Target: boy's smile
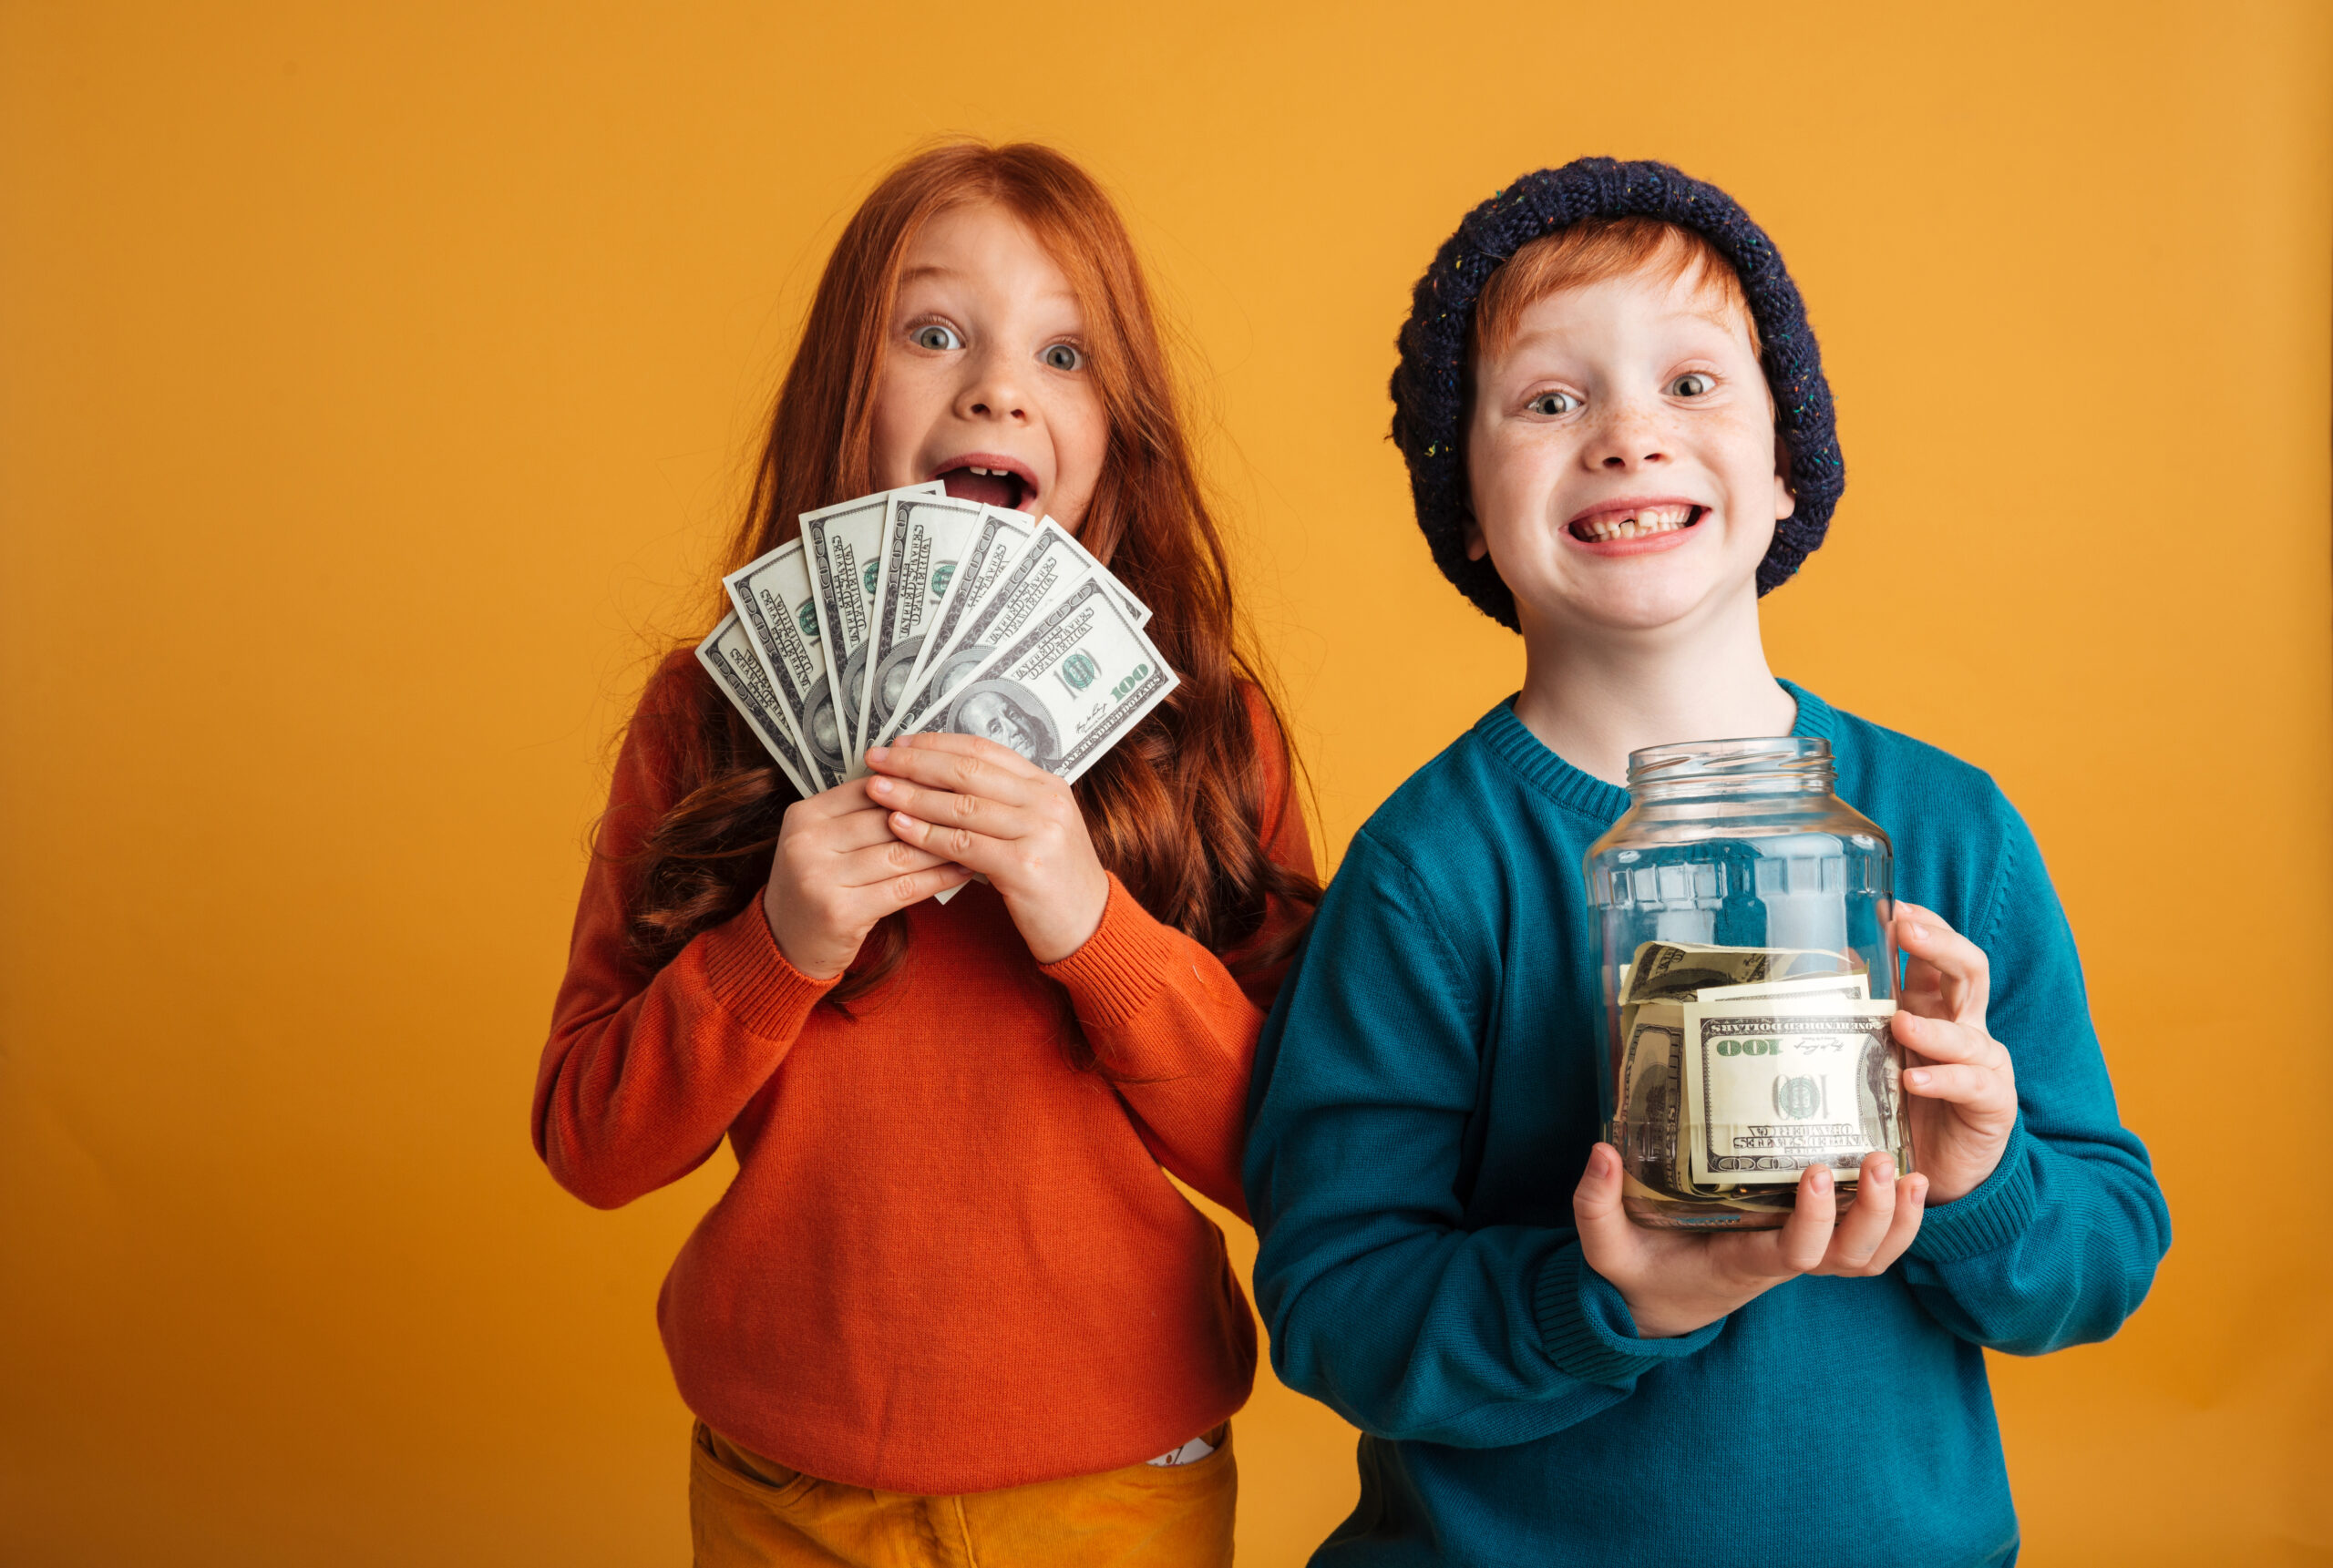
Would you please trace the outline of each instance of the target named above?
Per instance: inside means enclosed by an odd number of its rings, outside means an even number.
[[[902,256],[899,294],[876,381],[872,412],[872,455],[876,483],[886,489],[939,478],[952,497],[1052,516],[1074,532],[1099,481],[1107,438],[1106,416],[1090,372],[1082,311],[1064,272],[1027,225],[1004,208],[986,203],[955,209],[933,218]]]
[[[1522,310],[1511,343],[1475,365],[1466,451],[1473,511],[1466,536],[1472,559],[1488,554],[1512,593],[1526,633],[1596,626],[1649,630],[1675,624],[1739,596],[1754,600],[1755,570],[1792,499],[1778,472],[1772,401],[1744,321],[1714,306],[1711,292],[1691,272],[1674,283],[1647,272],[1560,290]]]
[[[1682,541],[1683,531],[1696,524],[1709,508],[1691,501],[1672,497],[1629,498],[1592,507],[1573,518],[1567,526],[1571,536],[1598,554],[1616,556],[1649,553],[1675,547]]]

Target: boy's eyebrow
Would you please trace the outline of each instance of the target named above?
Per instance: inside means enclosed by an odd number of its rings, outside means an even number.
[[[1701,321],[1731,333],[1740,331],[1743,325],[1737,313],[1721,304],[1708,309],[1682,308],[1665,311],[1666,319],[1690,319]],[[1528,343],[1563,335],[1558,329],[1547,326],[1516,332],[1507,353],[1511,353]]]
[[[1679,313],[1703,320],[1730,333],[1743,329],[1745,325],[1742,313],[1734,307],[1721,304],[1708,309],[1689,310]]]

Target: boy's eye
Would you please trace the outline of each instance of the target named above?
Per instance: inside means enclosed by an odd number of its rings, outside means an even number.
[[[1547,392],[1534,398],[1528,405],[1531,412],[1545,417],[1555,417],[1567,415],[1579,406],[1578,400],[1567,393],[1558,392]]]
[[[1082,352],[1074,345],[1064,343],[1051,345],[1043,351],[1041,358],[1049,367],[1058,371],[1073,372],[1081,368],[1084,361]]]
[[[920,347],[933,351],[945,351],[961,347],[961,341],[952,330],[943,324],[932,323],[918,328],[911,338]]]
[[[1715,389],[1714,378],[1701,373],[1687,373],[1675,379],[1668,388],[1671,395],[1691,398],[1705,395]]]

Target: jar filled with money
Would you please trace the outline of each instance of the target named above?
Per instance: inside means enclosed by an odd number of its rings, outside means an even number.
[[[1914,1168],[1900,1087],[1901,1054],[1890,1030],[1896,998],[1891,842],[1879,827],[1837,798],[1829,743],[1808,736],[1675,743],[1630,753],[1630,807],[1586,855],[1588,897],[1600,924],[1606,1024],[1599,1058],[1606,1137],[1622,1155],[1624,1206],[1636,1223],[1657,1228],[1776,1228],[1788,1218],[1802,1173],[1817,1163],[1829,1165],[1847,1199],[1865,1154],[1886,1152],[1905,1173]]]

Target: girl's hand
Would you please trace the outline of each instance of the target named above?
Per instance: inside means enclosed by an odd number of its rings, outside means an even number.
[[[901,841],[986,876],[1002,897],[1032,954],[1041,963],[1054,963],[1079,949],[1099,927],[1110,886],[1069,784],[1002,745],[973,735],[918,733],[867,752],[867,763],[879,775],[866,781],[868,798],[892,809],[888,825]]]
[[[838,977],[855,957],[872,927],[882,917],[969,879],[962,868],[898,840],[886,825],[886,810],[868,802],[863,779],[846,783],[786,808],[762,903],[766,922],[785,958],[804,976],[821,980]]]
[[[1946,1204],[1968,1194],[1993,1173],[2019,1114],[2013,1069],[2008,1050],[1988,1033],[1989,966],[1985,954],[1931,911],[1898,899],[1894,925],[1897,946],[1911,958],[1893,1025],[1896,1037],[1909,1053],[1903,1083],[1910,1095],[1909,1127],[1917,1166],[1931,1178],[1933,1201]]]
[[[1861,1276],[1881,1275],[1909,1246],[1921,1224],[1928,1181],[1917,1173],[1897,1182],[1894,1161],[1886,1153],[1871,1153],[1860,1164],[1858,1194],[1843,1219],[1837,1216],[1835,1182],[1828,1167],[1812,1167],[1801,1176],[1793,1214],[1779,1230],[1712,1233],[1647,1229],[1629,1221],[1621,1204],[1620,1158],[1610,1144],[1596,1144],[1574,1199],[1576,1223],[1586,1262],[1621,1292],[1641,1339],[1678,1337],[1726,1316],[1776,1285],[1801,1274]]]

